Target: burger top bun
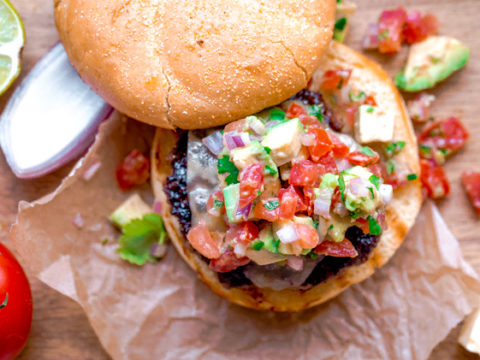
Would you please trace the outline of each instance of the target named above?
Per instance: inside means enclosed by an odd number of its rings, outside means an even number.
[[[223,124],[256,112],[266,107],[279,103],[306,86],[331,38],[335,13],[335,0],[235,0],[55,0],[55,18],[62,42],[72,63],[83,79],[109,103],[130,117],[164,128],[206,128]]]

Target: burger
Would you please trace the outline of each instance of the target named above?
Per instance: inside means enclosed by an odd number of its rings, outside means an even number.
[[[152,152],[152,184],[156,199],[162,203],[161,214],[170,238],[181,256],[214,292],[237,304],[255,309],[278,311],[298,311],[325,302],[348,287],[365,279],[391,258],[412,226],[422,201],[416,140],[402,99],[388,75],[376,64],[344,45],[331,40],[335,1],[284,1],[260,2],[188,1],[129,2],[105,1],[99,2],[65,0],[56,4],[56,20],[69,57],[83,78],[108,101],[127,115],[157,126]]]

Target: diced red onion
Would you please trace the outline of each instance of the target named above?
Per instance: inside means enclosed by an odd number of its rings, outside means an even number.
[[[167,250],[167,246],[165,244],[161,244],[157,242],[150,247],[149,253],[154,257],[159,258],[163,258],[166,254]]]
[[[245,146],[249,144],[251,142],[249,134],[247,132],[243,132],[239,134],[241,135],[240,136],[242,141],[244,145],[242,146]]]
[[[83,228],[84,224],[84,221],[83,216],[79,213],[77,213],[74,217],[72,221],[73,225],[80,229]]]
[[[234,135],[232,138],[234,142],[237,147],[244,147],[245,145],[245,144],[241,136],[242,135]]]
[[[435,96],[424,93],[419,94],[414,100],[408,102],[407,106],[409,114],[412,120],[416,122],[425,122],[429,119],[430,111],[430,107],[434,100],[435,100]]]
[[[314,201],[314,213],[317,215],[323,216],[324,218],[329,219],[330,217],[330,201],[325,200],[320,198],[319,198]]]
[[[223,142],[222,135],[220,131],[215,131],[215,132],[209,135],[202,139],[203,144],[209,149],[209,151],[216,155],[220,154],[223,149]]]
[[[302,257],[293,256],[289,256],[286,261],[287,265],[290,267],[294,270],[298,271],[302,271],[303,269],[304,262]]]
[[[245,244],[237,243],[234,247],[234,252],[237,257],[241,257],[245,256],[246,250],[246,246]]]
[[[311,146],[315,143],[315,139],[316,139],[314,134],[310,133],[306,133],[301,135],[301,141],[302,145],[307,146]]]
[[[243,219],[243,220],[247,221],[252,207],[252,203],[251,203],[246,206],[242,208],[238,208],[236,212],[236,216]]]
[[[162,215],[162,202],[159,201],[155,201],[154,204],[153,208],[154,212],[160,215]]]
[[[349,191],[356,197],[362,198],[361,197],[367,198],[370,196],[370,192],[369,188],[373,186],[372,185],[369,181],[364,179],[360,177],[355,177],[357,178],[354,178],[350,181],[349,182],[347,186],[347,191]]]
[[[101,163],[100,161],[96,161],[88,167],[82,175],[82,178],[86,181],[87,181],[91,180],[96,173],[100,168],[101,167]]]
[[[226,145],[229,150],[232,150],[239,147],[243,147],[247,145],[250,141],[250,140],[247,133],[243,133],[239,134],[238,133],[234,131],[235,132],[229,132],[224,134],[224,137]]]
[[[286,225],[276,232],[276,234],[281,242],[286,244],[294,242],[298,240],[299,238],[294,225]]]
[[[348,169],[352,167],[352,166],[349,161],[344,158],[341,158],[336,161],[338,171],[340,172]]]
[[[268,129],[278,124],[279,123],[281,122],[277,120],[272,120],[266,123],[266,129]]]
[[[393,188],[391,185],[385,184],[381,184],[379,187],[379,192],[383,203],[386,204],[390,203],[393,197]]]
[[[367,26],[367,30],[365,35],[362,41],[362,48],[365,49],[374,49],[378,48],[379,44],[379,38],[378,40],[379,32],[378,23],[372,23]]]
[[[249,129],[255,134],[258,135],[264,135],[266,130],[266,128],[264,124],[258,119],[254,117],[250,118],[247,118],[248,120]]]

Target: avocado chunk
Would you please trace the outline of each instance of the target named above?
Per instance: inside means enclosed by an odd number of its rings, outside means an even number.
[[[233,149],[231,152],[231,158],[233,162],[239,171],[243,170],[247,167],[256,163],[261,162],[265,163],[265,175],[278,176],[278,170],[275,164],[270,156],[262,145],[257,141],[253,141],[245,147]]]
[[[223,193],[225,202],[225,206],[226,212],[229,222],[234,223],[238,222],[238,218],[236,212],[239,203],[240,191],[240,184],[232,184],[228,186],[223,189]]]
[[[113,212],[110,217],[110,221],[115,225],[120,228],[122,228],[133,219],[139,219],[144,215],[152,212],[151,207],[144,202],[137,192],[136,194],[132,195]]]
[[[333,39],[339,42],[343,42],[347,33],[351,17],[353,16],[357,8],[356,4],[349,2],[337,1],[335,25],[334,28]]]
[[[289,162],[300,152],[302,144],[301,143],[301,135],[303,132],[303,126],[299,119],[294,119],[282,122],[270,128],[262,142],[263,146],[268,148],[271,150],[270,155],[277,166],[283,165]]]
[[[260,231],[258,239],[253,242],[250,247],[246,252],[246,256],[256,263],[261,266],[270,264],[285,260],[286,258],[285,256],[278,254],[279,240],[274,238],[271,226],[268,226]]]
[[[403,71],[395,76],[395,82],[398,87],[403,90],[412,92],[424,90],[432,87],[444,80],[454,72],[463,67],[467,63],[470,53],[470,49],[454,38],[443,36],[431,36],[425,40],[415,44],[411,47],[407,63]]]

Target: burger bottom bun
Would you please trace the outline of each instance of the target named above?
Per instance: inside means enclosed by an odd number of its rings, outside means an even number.
[[[336,296],[351,285],[361,282],[374,273],[375,269],[382,266],[390,259],[401,244],[414,222],[422,203],[421,186],[419,180],[411,181],[394,191],[394,198],[385,211],[388,227],[383,233],[377,246],[365,263],[349,267],[340,275],[307,290],[299,290],[289,289],[278,291],[267,288],[259,288],[254,285],[235,288],[227,288],[219,282],[218,277],[192,248],[181,233],[179,220],[171,214],[171,208],[164,189],[165,181],[172,171],[171,163],[166,160],[168,155],[176,146],[178,135],[172,131],[158,128],[152,149],[152,178],[153,188],[156,198],[164,204],[162,213],[166,228],[173,243],[182,257],[210,288],[219,295],[239,305],[254,309],[278,311],[299,311],[322,303]],[[318,91],[324,70],[337,68],[354,69],[350,82],[374,96],[378,106],[387,108],[395,117],[394,139],[406,141],[406,146],[396,158],[397,164],[407,166],[412,172],[419,173],[419,164],[416,146],[416,139],[403,100],[389,77],[381,67],[350,48],[333,41],[320,67],[314,75],[311,88]]]

